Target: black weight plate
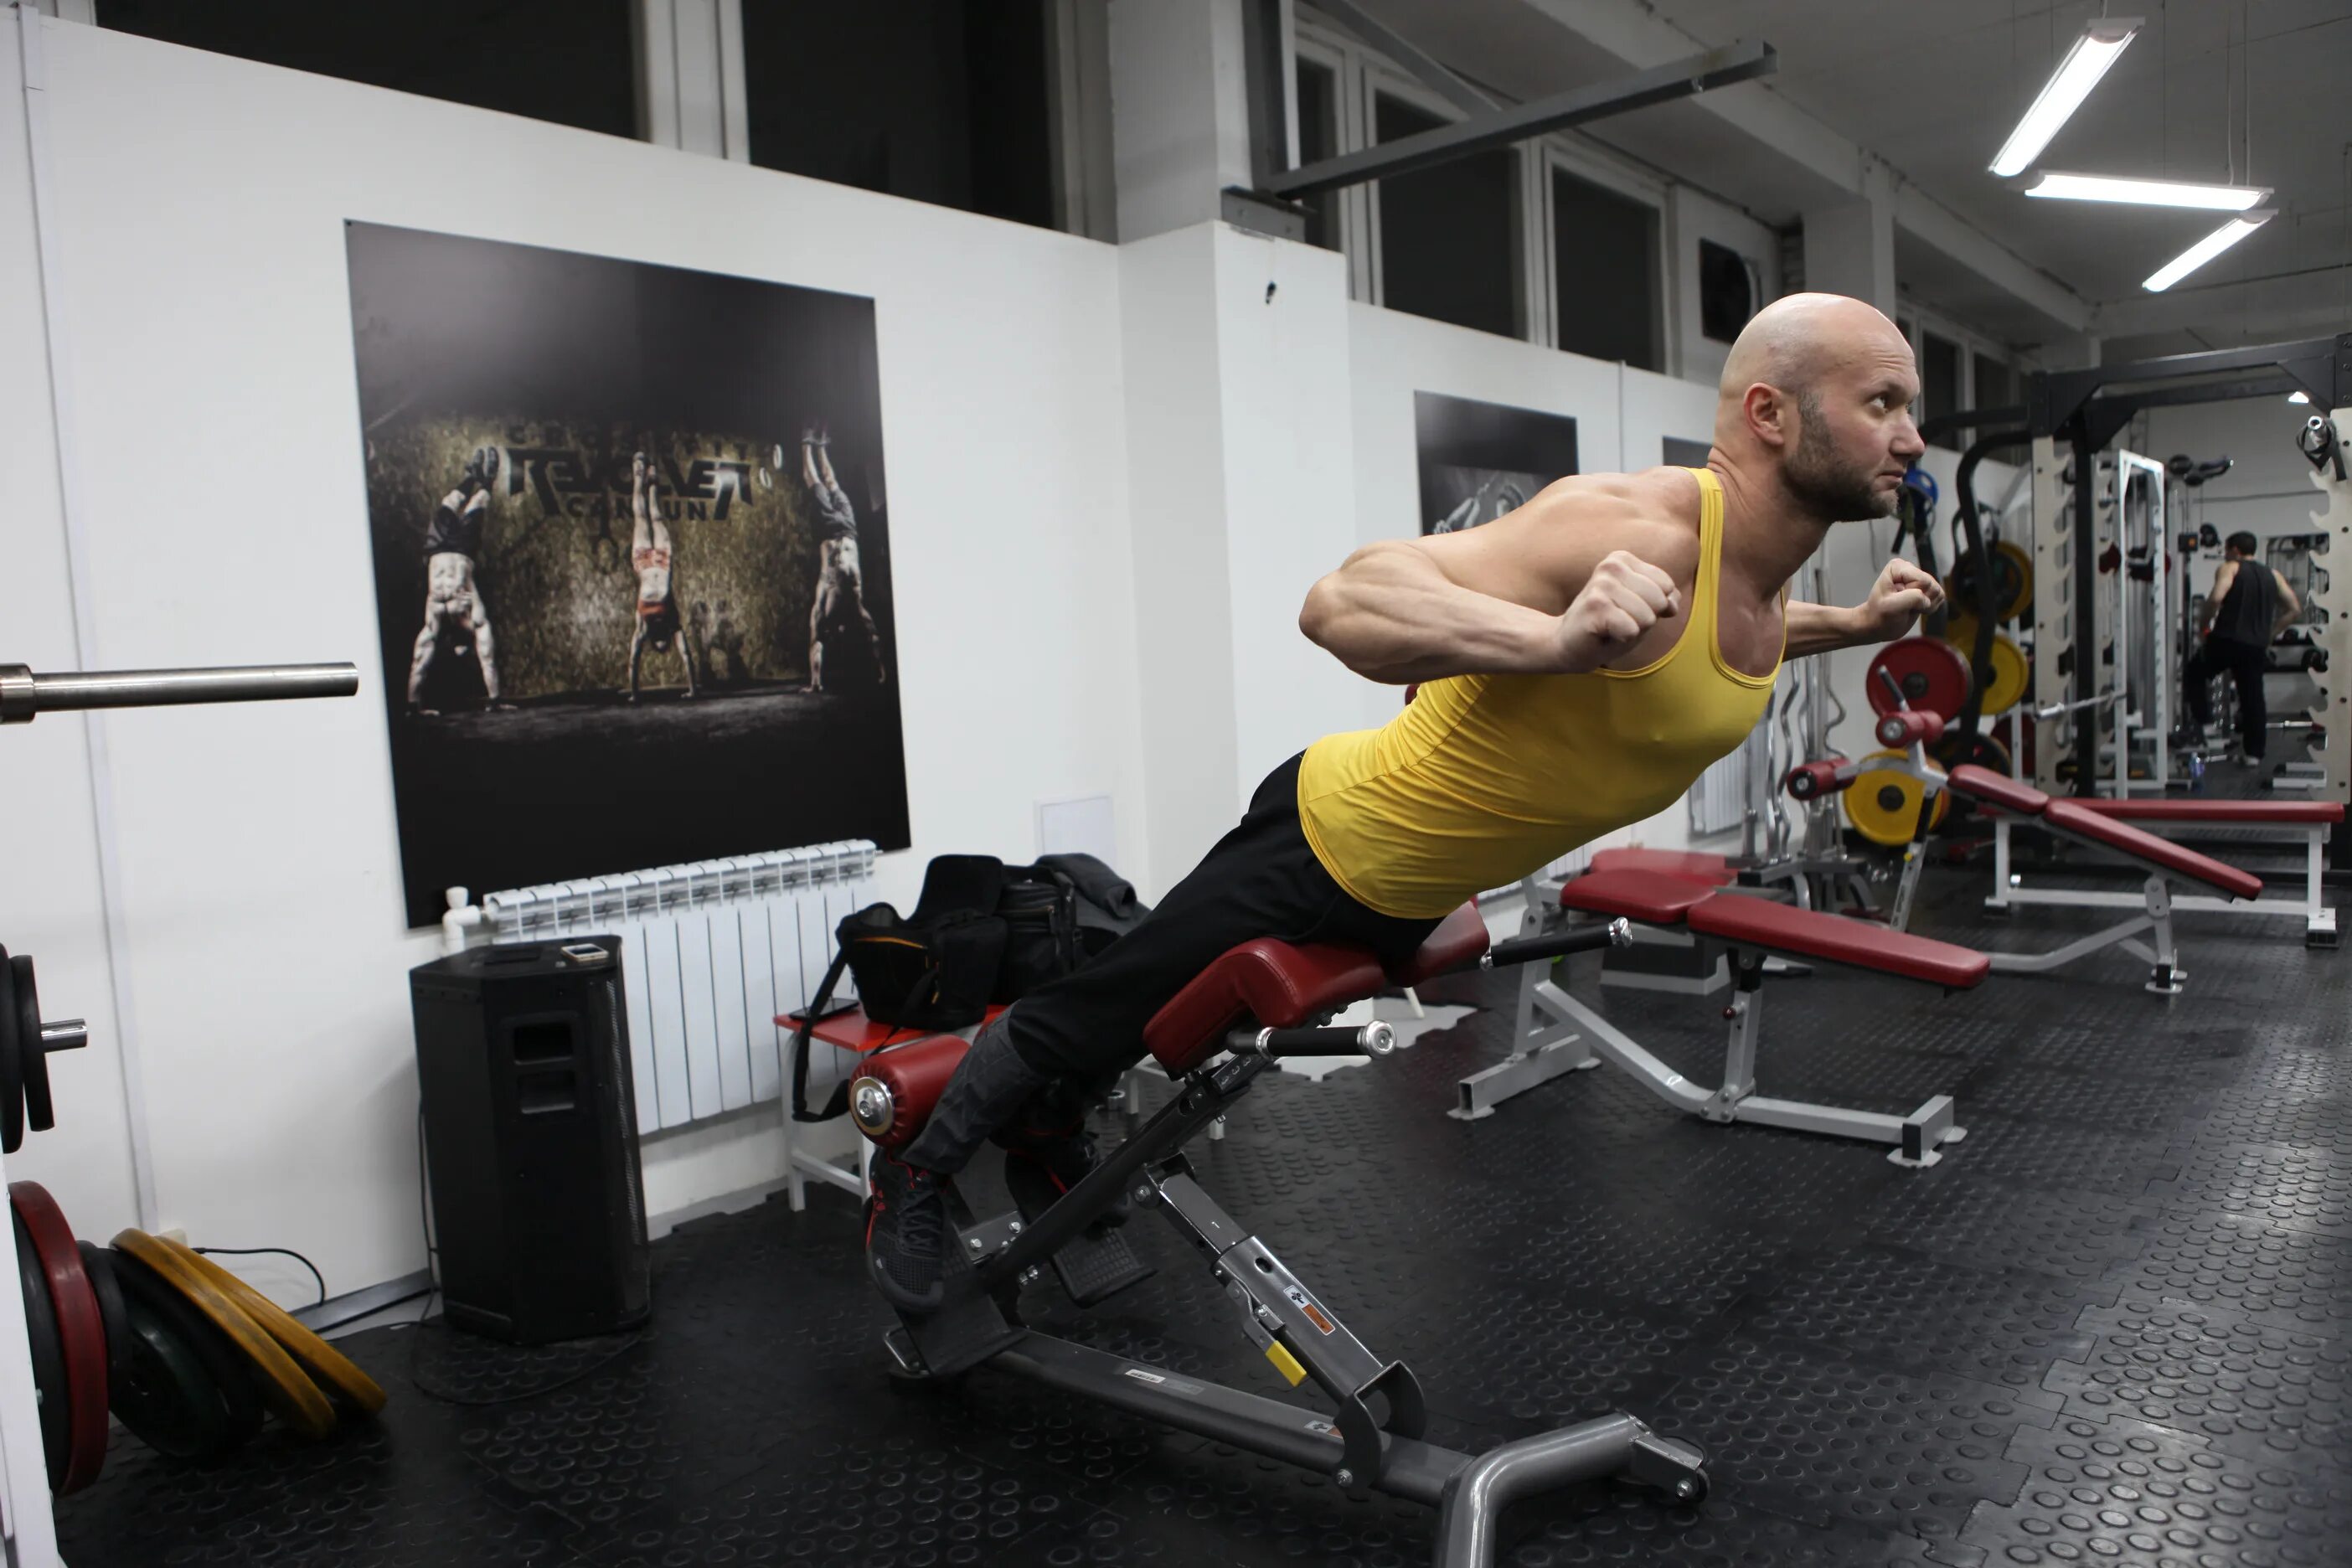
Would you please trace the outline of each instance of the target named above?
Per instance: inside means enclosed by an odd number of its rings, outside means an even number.
[[[110,1249],[82,1239],[76,1244],[94,1293],[98,1299],[107,1337],[110,1389],[115,1386],[131,1373],[131,1334],[124,1295],[113,1271],[113,1255]]]
[[[54,1127],[54,1114],[46,1050],[40,1047],[42,1023],[32,957],[19,953],[7,960],[16,988],[15,1005],[18,1026],[18,1064],[23,1085],[26,1126],[33,1131],[48,1131]]]
[[[11,1208],[11,1218],[15,1234],[26,1328],[39,1405],[39,1416],[49,1482],[53,1491],[62,1485],[70,1451],[70,1415],[68,1376],[54,1306],[49,1297],[47,1275],[22,1220]]]
[[[0,963],[0,1152],[14,1153],[21,1148],[24,1136],[24,1100],[21,1067],[24,1044],[18,1037],[20,1026],[16,1005],[13,964]],[[0,958],[5,958],[5,948],[0,948]]]
[[[175,1287],[141,1262],[115,1247],[112,1251],[115,1276],[136,1319],[142,1313],[168,1326],[173,1336],[193,1350],[217,1389],[232,1432],[232,1446],[245,1442],[259,1432],[265,1412],[259,1391],[244,1353],[187,1301]]]
[[[164,1320],[124,1294],[128,1371],[110,1384],[110,1409],[126,1429],[161,1453],[177,1459],[205,1459],[226,1453],[246,1440],[233,1425],[226,1402],[202,1355]]]

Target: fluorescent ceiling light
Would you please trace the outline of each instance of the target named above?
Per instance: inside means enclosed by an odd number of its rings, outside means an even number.
[[[2232,211],[2242,211],[2256,205],[2269,194],[2268,189],[2101,176],[2043,170],[2023,194],[2038,197]]]
[[[2273,216],[2272,209],[2256,209],[2232,218],[2145,280],[2143,287],[2150,292],[2162,291],[2243,239]]]
[[[2104,76],[2143,24],[2139,17],[2097,19],[2088,24],[1990,165],[1991,173],[2008,178],[2026,170]]]

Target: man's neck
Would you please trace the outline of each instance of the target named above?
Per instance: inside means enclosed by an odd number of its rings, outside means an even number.
[[[1816,520],[1786,486],[1778,473],[1727,457],[1719,448],[1711,456],[1710,466],[1725,491],[1725,526],[1721,549],[1722,566],[1768,597],[1777,595],[1818,551],[1832,524]]]

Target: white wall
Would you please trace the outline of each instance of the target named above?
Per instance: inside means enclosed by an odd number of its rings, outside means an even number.
[[[1720,376],[1730,345],[1708,339],[1703,331],[1699,281],[1699,240],[1706,239],[1729,247],[1756,264],[1761,285],[1759,307],[1781,293],[1779,238],[1771,229],[1745,214],[1691,187],[1678,184],[1670,187],[1665,230],[1670,247],[1671,307],[1675,312],[1675,369],[1682,379],[1712,387]]]
[[[363,671],[358,701],[137,711],[110,717],[130,948],[118,955],[142,1032],[161,1221],[219,1244],[285,1244],[309,1253],[341,1289],[417,1267],[413,1071],[404,972],[435,946],[404,931],[378,668],[342,225],[353,218],[680,265],[876,297],[915,850],[885,862],[882,893],[905,902],[929,854],[952,848],[1032,854],[1035,799],[1108,793],[1118,805],[1121,868],[1145,877],[1139,709],[1129,549],[1117,251],[1087,241],[635,143],[163,46],[123,34],[52,24],[46,28],[72,416],[81,437],[100,656],[112,667],[351,659]],[[101,1236],[133,1219],[92,866],[89,777],[75,718],[7,734],[13,832],[0,938],[40,955],[49,1011],[92,1016],[95,1047],[58,1066],[63,1131],[32,1141],[10,1171],[53,1184],[80,1230]],[[69,668],[58,514],[48,469],[25,220],[0,226],[0,405],[22,439],[5,468],[17,615],[5,656]],[[710,1195],[773,1162],[772,1112],[728,1137],[648,1141],[648,1195],[661,1208]]]

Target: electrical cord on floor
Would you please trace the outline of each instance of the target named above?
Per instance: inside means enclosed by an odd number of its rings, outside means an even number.
[[[195,1247],[193,1250],[203,1255],[239,1256],[273,1255],[291,1258],[302,1264],[313,1276],[318,1287],[318,1299],[313,1307],[323,1305],[328,1298],[322,1275],[315,1264],[305,1256],[291,1249],[280,1247]]]
[[[424,1104],[420,1099],[417,1118],[420,1220],[426,1246],[428,1270],[434,1279],[422,1309],[407,1328],[412,1337],[407,1374],[409,1383],[421,1394],[436,1402],[458,1407],[479,1408],[498,1406],[539,1397],[582,1381],[645,1342],[652,1335],[650,1325],[637,1331],[626,1342],[592,1363],[543,1384],[521,1391],[489,1398],[468,1398],[429,1386],[417,1372],[417,1351],[440,1291],[436,1265],[438,1250],[432,1231],[429,1205]]]

